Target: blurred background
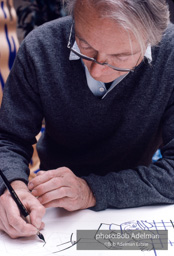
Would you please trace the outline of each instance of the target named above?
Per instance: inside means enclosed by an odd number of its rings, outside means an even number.
[[[66,15],[61,0],[13,0],[14,6],[16,10],[18,20],[17,25],[17,33],[19,41],[20,43],[24,37],[33,29],[38,26],[46,22]]]
[[[19,11],[18,16],[21,18],[22,14],[22,10],[23,12],[23,17],[26,23],[27,18],[29,21],[29,17],[30,15],[30,27],[31,29],[34,24],[34,23],[38,25],[44,21],[54,19],[54,18],[66,15],[66,14],[62,7],[61,2],[62,1],[56,0],[52,0],[54,1],[48,0],[40,0],[36,1],[30,0],[29,1],[25,0],[13,0],[15,9]],[[170,12],[171,13],[170,18],[172,23],[174,23],[174,0],[166,0],[169,6]],[[23,38],[26,31],[22,31],[24,28],[19,29],[21,28],[18,27],[17,32],[20,43]],[[28,12],[30,8],[31,12],[27,14],[27,10],[25,9],[28,5]],[[19,26],[21,26],[21,19],[20,20],[20,21],[18,25]],[[27,31],[29,31],[29,27],[27,28],[28,30]]]

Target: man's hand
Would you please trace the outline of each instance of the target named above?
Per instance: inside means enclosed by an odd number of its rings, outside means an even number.
[[[38,230],[43,229],[44,225],[45,224],[41,221],[45,213],[45,209],[40,203],[29,191],[26,185],[21,181],[15,181],[11,183],[11,184],[19,198],[26,208],[27,210],[30,214],[30,218],[31,224],[27,223],[25,219],[21,217],[20,212],[16,204],[12,198],[9,192],[6,190],[3,195],[0,196],[0,230],[2,230],[8,234],[11,238],[23,237],[35,235],[37,234]]]
[[[29,189],[32,190],[32,194],[37,197],[41,204],[47,208],[50,207],[61,207],[69,211],[73,211],[75,210],[88,208],[94,206],[96,203],[94,196],[86,181],[78,177],[69,169],[65,167],[47,171],[40,171],[35,178],[32,179],[29,184]]]

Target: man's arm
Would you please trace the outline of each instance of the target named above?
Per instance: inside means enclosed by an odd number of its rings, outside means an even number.
[[[8,179],[11,183],[22,202],[25,206],[30,214],[31,224],[28,224],[20,215],[19,209],[6,188],[2,180],[0,178],[0,230],[3,230],[13,238],[21,236],[30,236],[36,234],[38,229],[42,229],[43,227],[42,218],[45,212],[45,209],[39,202],[30,192],[27,187],[29,171],[28,166],[33,152],[32,145],[36,142],[35,137],[40,130],[43,117],[39,96],[37,89],[35,75],[35,68],[30,57],[25,48],[25,44],[24,42],[19,51],[12,69],[4,89],[2,105],[0,111],[0,168],[5,174]]]
[[[3,99],[0,111],[0,167],[4,172],[10,182],[14,180],[20,180],[27,184],[28,180],[29,170],[28,166],[32,156],[33,150],[32,145],[36,143],[35,137],[39,132],[41,128],[43,116],[40,99],[37,90],[37,83],[35,75],[35,67],[29,54],[26,49],[24,41],[21,47],[16,58],[12,69],[4,89]],[[3,182],[0,182],[0,194],[2,194],[5,189]]]

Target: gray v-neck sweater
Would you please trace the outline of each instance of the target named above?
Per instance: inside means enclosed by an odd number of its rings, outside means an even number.
[[[84,178],[88,183],[96,198],[97,203],[93,210],[100,210],[110,207],[121,208],[164,203],[174,203],[174,71],[174,27],[170,25],[161,42],[157,47],[152,47],[153,60],[150,66],[145,60],[131,73],[123,80],[102,100],[94,96],[88,87],[84,69],[80,61],[69,61],[69,50],[67,44],[71,23],[71,17],[66,17],[45,24],[31,32],[23,42],[21,46],[4,90],[4,96],[0,114],[0,168],[4,170],[10,181],[18,179],[27,182],[29,170],[28,165],[32,155],[32,145],[35,141],[35,137],[40,130],[43,118],[45,119],[46,128],[37,146],[41,162],[41,169],[46,170],[53,169],[64,166],[68,167],[77,175]],[[152,155],[160,146],[163,158],[155,163],[151,163]],[[3,183],[0,179],[0,191],[3,192],[4,188]]]

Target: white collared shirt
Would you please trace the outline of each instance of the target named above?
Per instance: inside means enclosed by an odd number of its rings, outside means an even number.
[[[115,79],[112,83],[108,91],[104,83],[100,81],[94,79],[90,74],[88,69],[82,60],[82,62],[83,64],[85,68],[86,77],[88,86],[92,93],[96,96],[101,98],[102,99],[119,83],[130,73],[127,73]],[[144,55],[147,58],[149,63],[152,61],[152,56],[151,47],[149,44]],[[71,51],[69,56],[69,60],[78,60],[81,58],[79,57]],[[73,47],[72,48],[77,51],[80,52],[79,48],[75,40]]]

